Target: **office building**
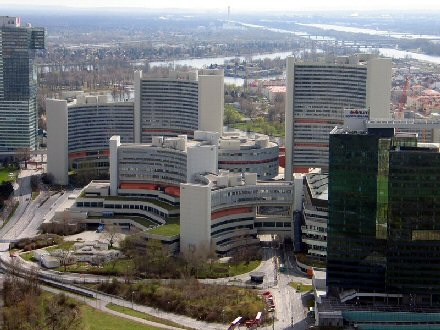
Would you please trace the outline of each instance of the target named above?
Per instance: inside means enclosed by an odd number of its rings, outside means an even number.
[[[391,59],[378,58],[368,54],[360,54],[348,57],[328,58],[321,62],[297,62],[293,56],[287,59],[286,129],[286,180],[292,179],[292,172],[308,172],[308,168],[328,168],[328,162],[329,132],[337,125],[342,125],[344,109],[367,109],[371,118],[390,118]]]
[[[109,154],[108,139],[114,135],[119,135],[122,144],[131,143],[143,140],[140,130],[141,125],[136,109],[136,102],[109,102],[108,95],[89,95],[79,92],[71,101],[52,99],[46,100],[48,135],[47,139],[48,157],[48,172],[53,174],[56,183],[64,185],[68,184],[68,174],[69,170],[88,177],[96,179],[107,178],[109,173]],[[253,138],[247,137],[240,133],[234,132],[229,132],[220,137],[216,135],[218,147],[218,167],[235,173],[256,172],[259,179],[265,180],[275,178],[278,174],[278,145],[270,141],[266,135],[257,135]],[[197,126],[211,127],[221,131],[223,113],[216,110],[223,104],[213,96],[212,103],[201,107],[200,115],[202,119]],[[208,85],[217,83],[222,76],[205,74],[198,76],[199,80]],[[159,130],[144,139],[152,142],[159,132],[164,132],[164,137],[174,137],[187,134],[180,134]],[[167,99],[172,100],[178,106],[187,104],[168,95]],[[193,129],[197,127],[194,125],[189,133],[188,138],[196,140]],[[184,110],[181,115],[182,120],[187,116],[196,120]],[[211,121],[203,118],[212,113]],[[204,96],[198,96],[199,99],[205,100]],[[180,117],[176,113],[175,118]]]
[[[293,239],[293,214],[301,210],[302,198],[302,177],[296,177],[295,182],[275,181],[257,181],[257,173],[230,173],[226,170],[218,170],[218,154],[219,132],[194,131],[194,140],[189,140],[183,135],[176,137],[153,137],[151,144],[121,143],[119,136],[113,136],[110,140],[109,152],[110,168],[110,180],[93,181],[82,190],[80,194],[59,207],[51,219],[47,219],[43,227],[48,229],[52,223],[62,224],[67,213],[73,227],[78,221],[97,226],[102,222],[134,226],[144,231],[143,236],[160,240],[174,251],[178,251],[179,245],[185,250],[189,244],[202,253],[212,251],[204,247],[213,248],[217,254],[226,254],[237,248],[258,243],[257,234],[277,234],[282,238]],[[146,223],[157,225],[180,224],[179,231],[169,237],[164,237],[150,233]]]
[[[400,133],[394,134],[392,129],[370,129],[368,133],[355,133],[335,128],[330,137],[328,248],[327,259],[327,281],[330,291],[351,291],[354,297],[367,293],[372,297],[376,294],[390,294],[401,303],[432,306],[440,303],[440,284],[438,280],[440,273],[440,235],[440,220],[438,211],[440,207],[440,191],[437,186],[440,175],[440,162],[439,143],[418,143],[416,134]]]
[[[108,142],[110,137],[116,134],[120,136],[123,143],[134,142],[134,130],[133,126],[134,110],[134,102],[109,102],[106,96],[80,95],[72,102],[62,100],[48,99],[46,103],[48,136],[47,140],[48,158],[47,171],[53,175],[56,183],[64,185],[68,184],[68,173],[69,169],[79,173],[85,173],[95,177],[108,176],[109,162],[109,147]]]
[[[172,71],[165,77],[143,76],[141,71],[135,71],[135,102],[109,102],[107,95],[87,95],[79,92],[71,103],[64,100],[47,100],[48,126],[48,171],[55,175],[55,183],[67,184],[67,174],[70,169],[97,178],[108,175],[108,139],[115,134],[121,136],[122,143],[152,143],[152,136],[174,137],[185,134],[192,139],[196,130],[212,131],[221,133],[223,128],[224,86],[222,70],[201,70],[181,73]]]
[[[34,62],[36,50],[44,49],[44,28],[32,28],[29,24],[25,27],[21,26],[20,18],[14,17],[0,16],[0,152],[4,155],[10,155],[20,149],[28,149],[32,150],[36,149],[37,127],[37,104],[36,100],[37,88],[37,76]]]
[[[172,71],[161,77],[145,75],[140,71],[135,71],[135,143],[150,143],[153,136],[176,136],[182,134],[192,136],[195,130],[212,131],[222,133],[223,125],[224,99],[224,79],[223,70],[198,70],[200,71],[180,72]]]
[[[439,253],[440,245],[438,210],[440,206],[440,192],[436,184],[440,177],[440,145],[436,143],[421,143],[417,141],[417,135],[409,133],[395,133],[393,128],[371,128],[367,131],[353,131],[349,129],[335,128],[330,136],[329,185],[329,209],[326,286],[322,284],[315,292],[316,306],[316,324],[322,326],[356,327],[360,329],[427,329],[436,328],[440,319],[440,286],[438,280],[440,273]]]

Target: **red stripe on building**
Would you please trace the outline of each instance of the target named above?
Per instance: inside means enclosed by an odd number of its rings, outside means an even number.
[[[236,214],[249,213],[253,212],[253,208],[251,207],[242,207],[240,208],[236,208],[223,210],[215,212],[211,214],[211,220],[214,220],[223,217]]]
[[[273,158],[273,159],[257,161],[219,161],[219,164],[259,164],[273,162],[278,160],[278,158]]]
[[[340,125],[344,123],[341,121],[336,120],[332,119],[294,119],[294,123],[297,124],[325,124]]]
[[[294,147],[315,147],[324,148],[328,148],[329,146],[328,144],[312,143],[297,143],[299,144],[294,144]]]

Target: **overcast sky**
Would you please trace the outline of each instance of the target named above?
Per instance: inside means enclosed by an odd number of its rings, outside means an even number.
[[[236,1],[228,0],[162,0],[158,1],[154,0],[0,0],[4,4],[27,5],[36,7],[43,5],[85,7],[137,7],[158,9],[163,8],[206,9],[215,9],[226,10],[227,6],[231,6],[231,12],[235,10],[240,11],[246,10],[253,11],[265,11],[269,10],[274,11],[315,10],[351,10],[355,11],[366,10],[412,10],[416,9],[425,11],[440,10],[440,0],[341,0],[278,0],[274,1],[266,0],[240,0]]]

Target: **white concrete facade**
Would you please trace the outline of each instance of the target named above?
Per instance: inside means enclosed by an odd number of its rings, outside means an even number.
[[[68,129],[67,125],[68,121],[67,116],[67,101],[50,99],[46,101],[47,125],[48,132],[47,143],[48,156],[47,172],[52,174],[54,176],[54,180],[57,184],[66,185],[68,184]]]
[[[187,254],[195,253],[196,250],[200,251],[201,250],[207,253],[211,246],[211,228],[210,224],[211,214],[211,187],[206,185],[185,184],[181,184],[181,192],[180,201],[181,205],[180,210],[180,248],[182,253]]]
[[[286,179],[291,180],[293,171],[305,171],[309,168],[326,168],[328,164],[328,144],[330,131],[337,125],[342,125],[343,111],[348,108],[359,109],[369,108],[371,118],[390,118],[391,59],[376,58],[369,54],[360,54],[348,57],[340,57],[322,62],[297,62],[294,57],[287,57],[287,75],[286,80],[287,88],[285,116],[286,120]]]
[[[223,131],[224,101],[224,74],[223,70],[199,70],[198,76],[199,84],[199,130],[217,132],[221,135]]]
[[[109,143],[110,153],[110,195],[115,196],[117,196],[118,192],[118,180],[119,176],[118,165],[118,149],[121,145],[119,136],[112,136]]]

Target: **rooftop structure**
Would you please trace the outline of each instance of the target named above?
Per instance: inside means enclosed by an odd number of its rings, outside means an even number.
[[[219,144],[219,168],[227,170],[236,173],[243,173],[247,172],[256,173],[259,180],[265,180],[272,179],[278,175],[279,163],[278,164],[279,151],[279,147],[276,143],[269,141],[268,137],[264,135],[256,135],[254,139],[247,138],[244,134],[237,132],[226,132],[220,137]]]

